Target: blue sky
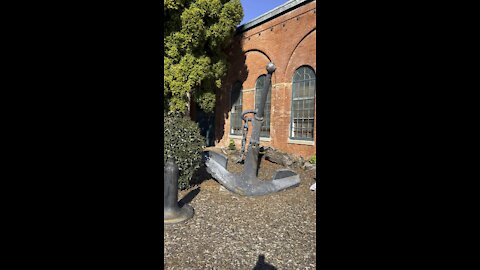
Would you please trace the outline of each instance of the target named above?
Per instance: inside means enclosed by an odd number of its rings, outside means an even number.
[[[242,4],[244,13],[244,17],[241,23],[242,24],[243,24],[276,7],[288,1],[289,0],[240,0],[241,4]]]

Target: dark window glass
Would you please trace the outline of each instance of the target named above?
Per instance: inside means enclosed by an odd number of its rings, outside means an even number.
[[[271,104],[271,88],[272,90],[271,84],[268,90],[268,92],[265,106],[264,111],[264,120],[263,124],[261,128],[260,135],[262,137],[270,137],[270,126]],[[260,99],[261,92],[264,90],[265,82],[266,84],[266,75],[262,75],[257,79],[256,83],[255,102],[255,109],[257,109],[257,105]]]
[[[235,135],[242,135],[242,121],[241,117],[242,111],[242,88],[243,88],[241,83],[237,81],[232,88],[231,97],[231,102],[232,108],[231,106],[230,123],[230,134]]]
[[[314,136],[315,94],[315,74],[313,69],[306,66],[304,66],[297,69],[293,77],[292,88],[292,105],[290,138],[304,140],[313,140]]]

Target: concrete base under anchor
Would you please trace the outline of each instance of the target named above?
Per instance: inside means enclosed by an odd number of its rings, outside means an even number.
[[[193,217],[194,213],[194,210],[190,205],[186,204],[182,206],[179,211],[173,212],[165,212],[164,210],[164,225],[174,224],[178,223],[183,222]]]

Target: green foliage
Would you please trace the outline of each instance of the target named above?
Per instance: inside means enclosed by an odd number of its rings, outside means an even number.
[[[316,164],[316,155],[314,155],[310,158],[309,162],[312,164]]]
[[[236,146],[233,139],[231,139],[228,147],[229,150],[236,150]]]
[[[239,0],[164,0],[164,14],[166,19],[164,23],[165,34],[164,39],[164,97],[169,111],[185,112],[188,104],[190,93],[194,100],[206,113],[213,112],[215,104],[215,91],[221,87],[221,79],[226,74],[227,68],[226,56],[223,51],[232,37],[237,26],[243,17],[243,10]]]
[[[168,158],[173,157],[179,168],[179,189],[185,189],[190,187],[190,181],[195,170],[200,167],[202,149],[205,141],[204,137],[200,135],[200,131],[196,123],[192,121],[188,118],[183,116],[183,114],[170,112],[171,113],[164,113],[164,162],[166,162]]]
[[[195,101],[205,112],[210,113],[214,111],[216,97],[214,92],[213,92],[202,90],[195,92],[194,99]]]

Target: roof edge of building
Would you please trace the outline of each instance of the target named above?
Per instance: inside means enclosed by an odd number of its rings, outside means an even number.
[[[242,25],[238,26],[236,30],[236,35],[244,32],[255,27],[271,20],[283,14],[292,10],[315,0],[291,0],[257,17]]]

